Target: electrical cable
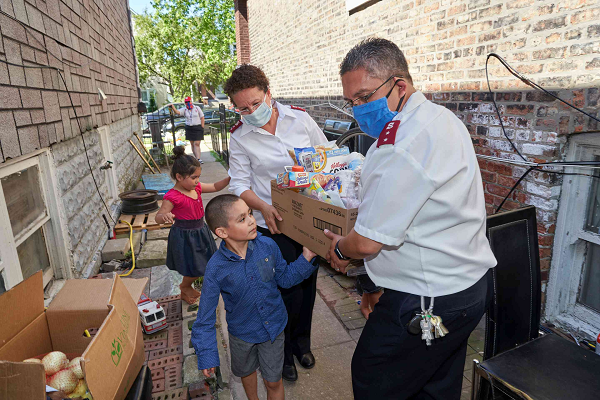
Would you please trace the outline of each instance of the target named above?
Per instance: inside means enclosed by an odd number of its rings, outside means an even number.
[[[101,193],[93,173],[93,171],[87,150],[81,125],[79,118],[77,115],[76,109],[72,100],[71,93],[68,88],[65,80],[61,72],[57,67],[49,66],[31,66],[21,65],[6,61],[0,59],[0,62],[10,65],[15,66],[27,68],[48,69],[56,70],[62,81],[65,87],[67,93],[78,125],[84,148],[84,153],[85,153],[90,172],[98,194],[104,206],[108,213],[108,217],[116,224],[115,220],[113,219],[110,211]]]
[[[560,175],[577,176],[586,176],[594,178],[600,178],[599,176],[595,175],[575,173],[568,173],[543,169],[545,167],[576,167],[592,169],[599,168],[600,162],[594,161],[557,161],[541,163],[534,163],[527,160],[519,151],[506,132],[498,106],[494,98],[494,94],[491,88],[489,81],[488,64],[491,57],[496,58],[511,74],[519,79],[526,84],[545,93],[577,111],[582,113],[594,120],[600,122],[598,118],[569,103],[545,89],[539,85],[520,74],[509,65],[502,57],[495,53],[491,53],[487,55],[485,67],[486,77],[489,93],[494,106],[504,135],[518,155],[522,158],[524,162],[520,162],[490,156],[480,155],[476,155],[479,158],[511,164],[530,166],[526,171],[511,188],[500,204],[496,209],[495,214],[499,212],[512,193],[526,176],[533,170]],[[584,133],[593,133],[598,131],[590,131]]]

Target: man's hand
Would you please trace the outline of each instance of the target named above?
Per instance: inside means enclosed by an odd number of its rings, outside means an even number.
[[[335,253],[335,247],[338,241],[342,239],[344,236],[337,235],[330,231],[326,229],[324,231],[325,236],[332,240],[332,242],[326,258],[327,260],[335,270],[346,274],[346,269],[350,261],[348,260],[340,260]]]
[[[281,221],[283,220],[274,206],[270,205],[265,205],[260,211],[264,218],[268,228],[271,234],[279,234],[281,233],[277,227],[276,220]]]
[[[306,260],[310,262],[315,256],[316,258],[316,253],[313,252],[306,247],[303,247],[303,251],[302,254]]]
[[[214,375],[215,369],[214,367],[207,369],[203,369],[202,371],[205,377],[207,378],[211,378],[212,375]]]

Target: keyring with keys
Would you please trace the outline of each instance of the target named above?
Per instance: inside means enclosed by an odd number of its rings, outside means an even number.
[[[429,307],[425,310],[425,300],[424,296],[421,296],[421,313],[417,313],[410,321],[407,328],[408,332],[414,335],[421,333],[421,338],[425,341],[427,346],[430,346],[435,334],[435,338],[443,337],[450,332],[448,330],[442,323],[442,318],[433,314],[434,298],[431,296]]]

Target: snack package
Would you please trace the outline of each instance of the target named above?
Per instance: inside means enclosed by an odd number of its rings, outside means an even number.
[[[330,180],[334,179],[334,175],[329,174],[306,172],[305,171],[301,172],[289,171],[286,166],[286,171],[277,175],[277,181],[278,187],[283,188],[305,188],[310,186],[312,180],[316,179],[319,184],[326,185]]]
[[[311,154],[316,152],[314,147],[306,147],[304,148],[294,148],[294,152],[296,163],[296,164],[304,167],[306,172],[311,172],[310,170],[305,167],[307,166],[303,164],[301,156],[302,153],[307,153]]]
[[[316,153],[312,155],[312,160],[314,172],[334,173],[340,170],[347,169],[348,167],[348,162],[346,158],[350,153],[347,147],[327,151],[320,149],[316,149]]]
[[[333,202],[327,193],[323,189],[319,183],[317,179],[313,179],[310,186],[306,190],[306,194],[310,197],[329,204],[333,204]]]

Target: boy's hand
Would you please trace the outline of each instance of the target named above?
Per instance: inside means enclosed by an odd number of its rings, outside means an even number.
[[[213,374],[214,375],[215,370],[214,366],[213,368],[205,369],[202,370],[203,373],[206,378],[210,378]]]
[[[306,260],[311,261],[315,256],[316,258],[316,253],[312,252],[312,251],[305,247],[303,247],[303,251],[302,254]]]

